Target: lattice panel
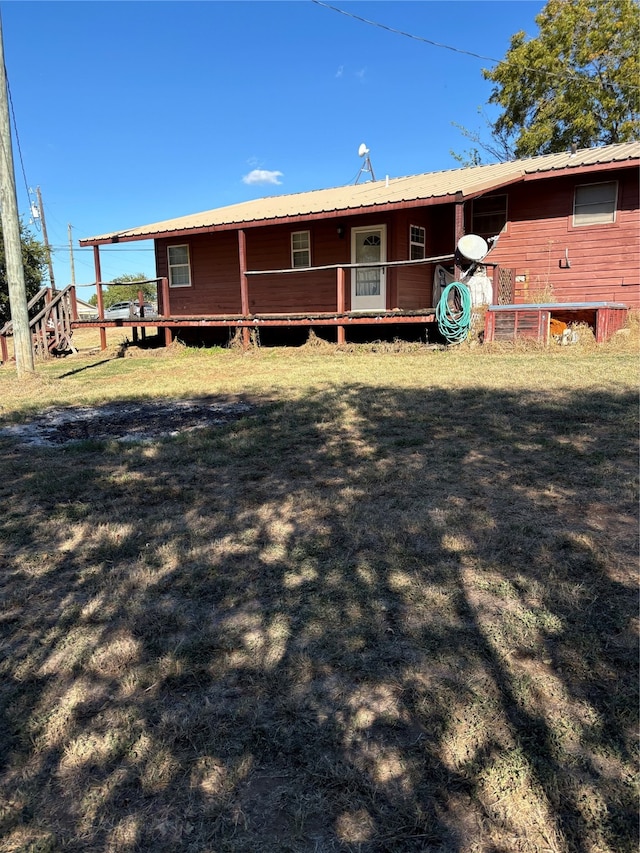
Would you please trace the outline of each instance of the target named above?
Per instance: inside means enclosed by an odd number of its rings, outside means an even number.
[[[503,305],[513,304],[514,299],[514,292],[515,270],[501,267],[498,271],[498,294],[497,305]]]

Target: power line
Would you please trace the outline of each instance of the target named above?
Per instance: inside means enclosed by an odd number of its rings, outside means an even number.
[[[438,42],[400,30],[384,24],[364,18],[331,5],[320,0],[310,0],[315,4],[331,10],[361,22],[387,31],[405,37],[437,47],[483,60],[497,63],[502,61],[497,59],[485,56],[469,51]]]
[[[27,198],[30,198],[28,184],[26,176],[20,141],[11,92],[6,68],[5,64],[5,74],[7,81],[7,90],[13,123],[13,127],[17,145],[22,174],[27,194]]]
[[[373,21],[334,6],[320,0],[310,0],[314,4],[328,9],[358,21],[398,35],[436,47],[496,64],[500,64],[504,60],[490,57],[442,43],[409,33],[379,22]],[[605,79],[597,79],[581,74],[569,74],[535,68],[523,65],[522,69],[532,73],[562,79],[580,82],[596,82],[603,86],[612,85]],[[628,88],[640,89],[638,85],[628,84]]]
[[[133,249],[105,246],[101,246],[101,252],[154,252],[155,248],[141,248]],[[68,245],[58,244],[51,244],[50,247],[53,250],[68,250]],[[74,247],[74,251],[83,252],[93,252],[93,247],[79,246],[81,247]]]

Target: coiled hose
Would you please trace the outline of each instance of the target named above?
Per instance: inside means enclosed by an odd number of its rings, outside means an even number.
[[[458,282],[453,282],[444,289],[436,309],[436,318],[439,330],[445,339],[450,343],[459,343],[466,339],[471,325],[472,317],[471,293],[465,285]]]

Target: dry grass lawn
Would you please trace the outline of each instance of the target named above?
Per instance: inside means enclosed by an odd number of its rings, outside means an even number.
[[[638,841],[637,350],[630,341],[597,348],[433,351],[420,347],[323,347],[242,352],[175,349],[126,358],[81,347],[81,355],[39,366],[36,378],[19,383],[11,366],[0,369],[0,426],[29,421],[50,406],[101,406],[119,401],[197,398],[252,403],[252,412],[232,422],[147,442],[88,441],[59,447],[26,447],[0,432],[0,852],[5,853],[165,853],[437,851],[441,853],[633,853]]]

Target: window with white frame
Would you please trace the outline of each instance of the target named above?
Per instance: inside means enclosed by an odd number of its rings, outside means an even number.
[[[616,206],[618,185],[616,181],[581,185],[576,186],[574,198],[573,226],[582,226],[614,223],[616,218]]]
[[[507,219],[507,198],[506,194],[479,197],[473,200],[472,209],[472,222],[471,233],[476,234],[486,239],[490,237],[499,235],[506,225]]]
[[[415,260],[424,259],[426,256],[426,231],[424,227],[412,225],[410,227],[410,259]]]
[[[291,262],[292,268],[299,268],[311,266],[310,244],[310,231],[301,231],[299,232],[292,232],[291,237]]]
[[[168,246],[168,261],[169,283],[170,287],[186,287],[191,286],[190,264],[189,253],[189,245],[183,245]]]

